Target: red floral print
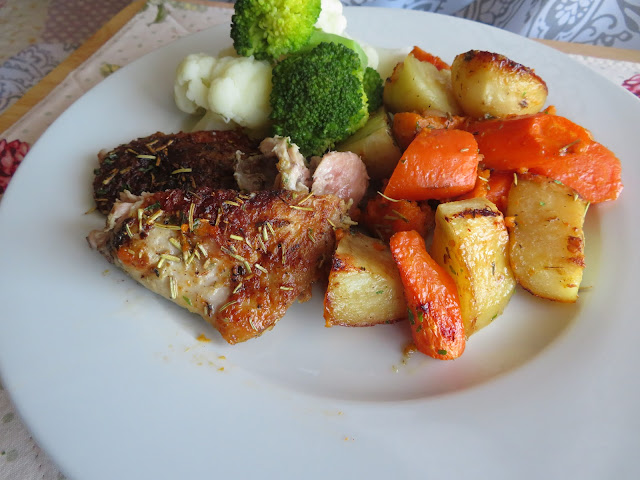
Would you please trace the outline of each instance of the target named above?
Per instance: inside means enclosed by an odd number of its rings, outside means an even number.
[[[622,83],[623,88],[624,87],[637,96],[640,97],[640,74],[636,74]]]
[[[29,150],[29,143],[19,141],[18,139],[8,143],[5,139],[0,139],[0,195],[2,195],[6,189],[11,178]]]

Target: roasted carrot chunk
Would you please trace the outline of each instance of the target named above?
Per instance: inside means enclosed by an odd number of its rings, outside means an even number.
[[[504,214],[506,211],[509,190],[514,180],[514,172],[492,171],[483,168],[479,170],[475,186],[471,191],[455,198],[455,200],[461,200],[473,198],[484,197],[496,205],[497,208]]]
[[[392,133],[397,143],[401,150],[405,150],[421,130],[428,127],[424,123],[424,117],[418,113],[410,112],[402,112],[394,114],[393,118]]]
[[[400,200],[390,200],[378,195],[367,203],[365,211],[360,220],[363,225],[383,240],[388,241],[393,234],[401,231],[416,230],[420,235],[424,237],[433,229],[435,216],[432,208],[425,203],[419,203],[414,201]]]
[[[399,112],[394,115],[393,120],[392,132],[397,143],[402,150],[406,149],[420,131],[424,129],[433,129],[458,128],[466,121],[465,117],[455,116],[423,115],[412,112]]]
[[[409,319],[413,340],[419,351],[434,358],[446,360],[458,358],[464,351],[466,340],[456,284],[449,274],[433,260],[426,250],[424,239],[415,231],[397,233],[391,237],[390,244],[393,257],[398,267],[409,311]]]
[[[383,194],[392,198],[411,200],[444,199],[457,196],[472,190],[476,181],[479,157],[477,143],[471,134],[462,130],[447,129],[431,131],[422,130],[411,143],[404,153],[391,176]]]
[[[479,169],[477,173],[477,178],[474,186],[472,190],[456,198],[456,200],[471,199],[471,198],[486,197],[488,193],[489,187],[490,169]]]
[[[421,61],[430,63],[435,66],[439,70],[450,70],[451,66],[439,57],[427,52],[423,50],[418,46],[414,46],[414,47],[410,53],[412,55],[417,59]]]
[[[538,114],[504,119],[472,122],[467,126],[467,130],[475,135],[484,163],[488,168],[512,172],[523,169],[552,178],[574,189],[585,199],[593,203],[617,199],[623,187],[621,179],[621,165],[619,160],[612,152],[592,138],[589,131],[561,116],[543,113]]]
[[[506,211],[509,192],[514,179],[514,175],[512,172],[492,171],[487,182],[488,188],[486,196],[488,200],[495,204],[498,209],[504,214]]]

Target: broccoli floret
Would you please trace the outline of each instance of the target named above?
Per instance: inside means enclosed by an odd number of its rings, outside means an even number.
[[[357,54],[346,46],[336,43],[320,43],[315,48],[289,56],[274,67],[272,75],[273,86],[270,97],[272,112],[270,116],[274,135],[289,136],[305,156],[320,155],[340,141],[349,136],[365,124],[369,116],[363,82],[364,69]]]
[[[364,86],[364,90],[367,97],[369,113],[372,113],[382,106],[383,87],[384,88],[382,79],[379,73],[375,69],[368,67],[365,69],[363,82]]]
[[[368,58],[365,52],[358,42],[352,39],[344,37],[340,35],[329,33],[317,28],[315,28],[310,37],[308,43],[300,50],[303,51],[310,50],[319,44],[326,42],[343,44],[356,52],[361,60],[362,68],[365,68],[368,64]]]
[[[244,57],[253,55],[256,59],[274,61],[285,55],[296,51],[307,44],[321,11],[321,0],[236,0],[231,26],[231,34],[236,52]]]

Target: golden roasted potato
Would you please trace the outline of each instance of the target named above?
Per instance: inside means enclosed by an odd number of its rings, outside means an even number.
[[[383,93],[383,104],[391,112],[407,112],[412,111],[424,113],[434,113],[458,115],[462,114],[451,87],[451,71],[445,68],[439,69],[430,62],[417,59],[413,54],[409,54],[404,61],[398,64],[389,78],[385,82]]]
[[[451,66],[452,88],[458,103],[467,115],[477,118],[488,116],[501,118],[510,115],[520,115],[537,113],[542,109],[546,101],[548,92],[546,84],[533,70],[515,62],[502,55],[484,51],[472,50],[456,56]]]
[[[339,230],[337,234],[338,242],[334,256],[324,303],[324,317],[327,326],[339,325],[348,326],[368,326],[384,323],[390,323],[407,318],[407,308],[400,276],[388,246],[381,241],[360,233],[355,233]]]
[[[583,223],[588,204],[572,189],[559,182],[543,176],[527,174],[518,176],[508,195],[507,214],[510,236],[509,248],[511,265],[516,279],[521,286],[536,296],[563,302],[576,302],[585,264]]]
[[[392,129],[386,109],[382,108],[372,114],[366,124],[354,134],[336,146],[337,151],[349,151],[358,154],[366,165],[368,175],[374,179],[382,179],[390,176],[402,154],[392,134]]]
[[[462,317],[467,337],[489,324],[503,311],[515,289],[516,283],[510,268],[507,254],[508,234],[502,215],[495,205],[485,198],[474,198],[439,204],[436,213],[436,223],[431,250],[431,254],[435,261],[451,274],[457,286],[460,299]]]

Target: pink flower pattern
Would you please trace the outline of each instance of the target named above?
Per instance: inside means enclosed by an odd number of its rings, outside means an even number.
[[[629,90],[633,94],[640,98],[640,73],[631,77],[623,82],[622,86]]]
[[[0,195],[2,195],[6,189],[11,178],[29,150],[29,144],[18,140],[8,142],[4,139],[0,139]]]

